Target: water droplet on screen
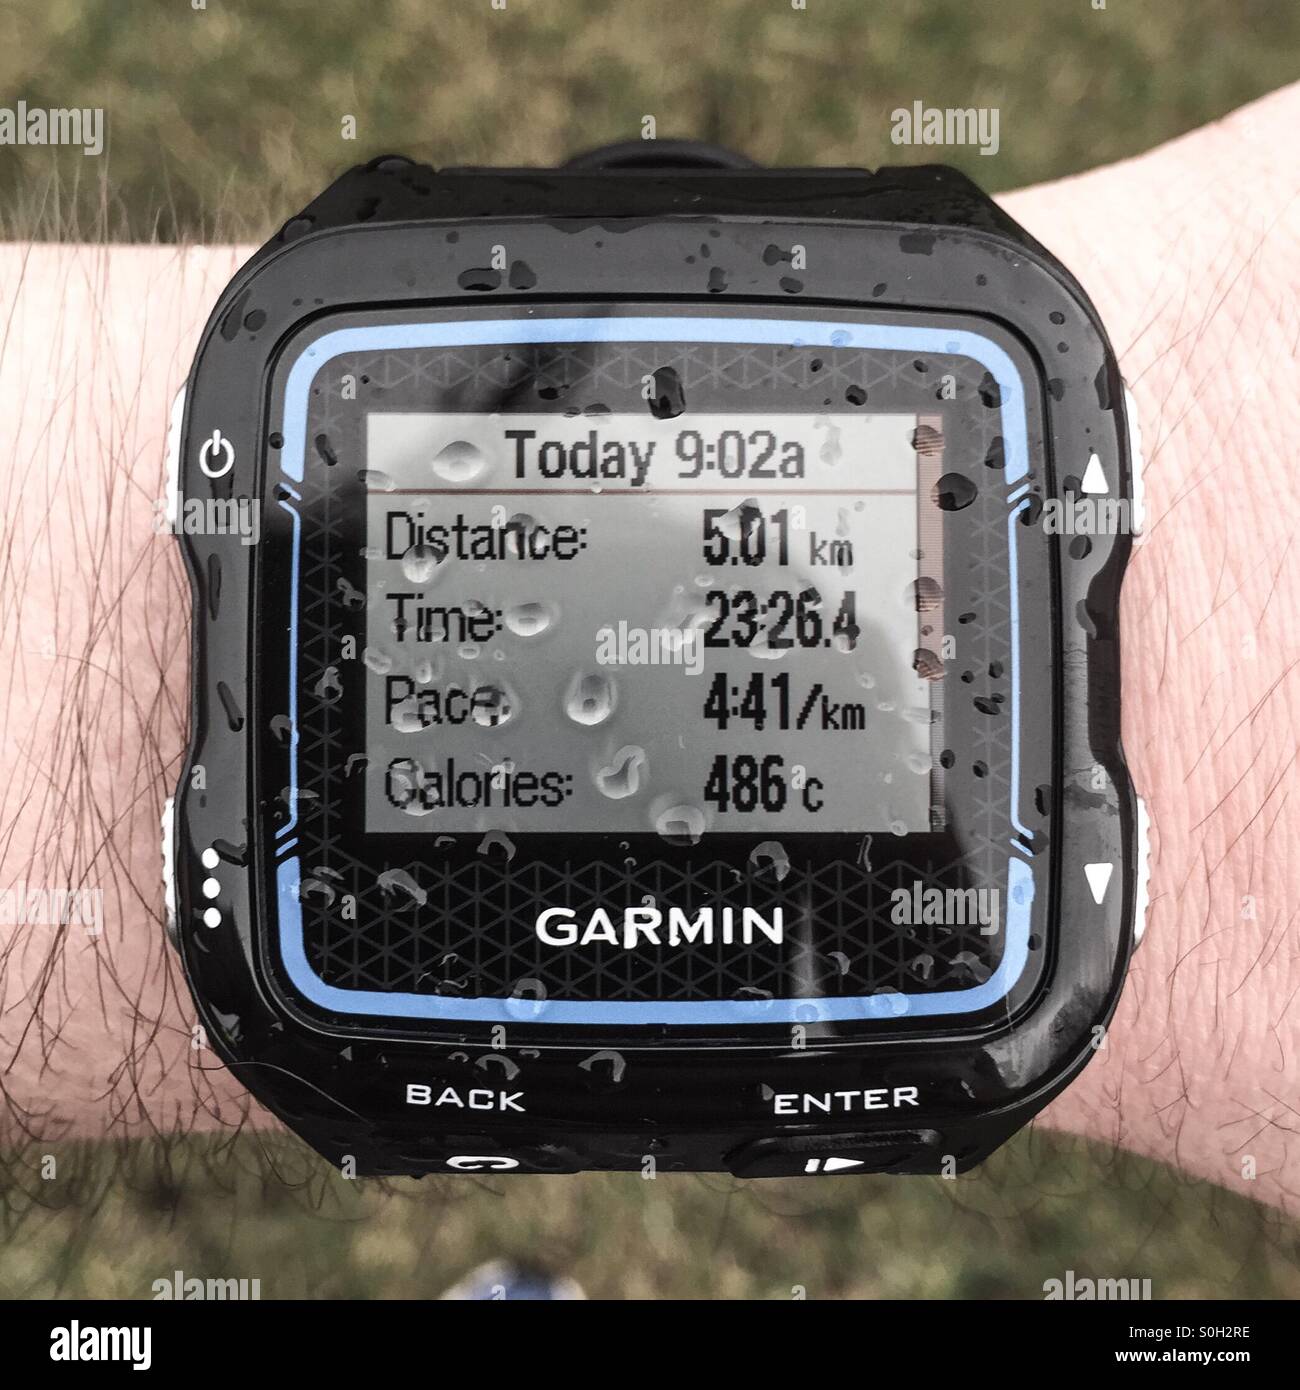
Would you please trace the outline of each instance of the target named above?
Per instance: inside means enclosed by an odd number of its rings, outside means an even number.
[[[473,701],[472,714],[475,723],[484,728],[493,728],[498,727],[510,720],[516,712],[517,702],[503,685],[496,684],[478,687]]]
[[[401,565],[404,576],[411,583],[423,586],[432,581],[446,557],[440,557],[432,547],[422,544],[416,544],[407,549],[401,557]]]
[[[330,704],[336,703],[344,693],[343,686],[336,667],[329,666],[314,687],[314,694],[323,701]]]
[[[697,844],[704,834],[706,822],[704,813],[700,808],[685,804],[679,804],[666,809],[656,817],[655,826],[657,833],[671,844]]]
[[[516,981],[512,987],[510,995],[505,1004],[506,1010],[512,1017],[523,1019],[538,1018],[547,1011],[547,991],[543,982],[535,978],[525,977]]]
[[[941,658],[932,650],[925,648],[916,648],[913,655],[913,669],[922,679],[934,681],[941,679],[944,673],[944,664]]]
[[[523,511],[512,515],[506,523],[505,529],[509,536],[506,548],[508,557],[513,559],[522,558],[527,554],[526,539],[536,528],[538,524],[533,516]]]
[[[440,956],[434,964],[434,969],[426,974],[431,977],[436,973],[440,983],[435,992],[440,994],[446,992],[459,992],[463,987],[463,977],[453,979],[453,974],[462,964],[460,956],[454,952],[446,952]],[[463,1054],[459,1054],[462,1060],[467,1060]]]
[[[827,436],[818,451],[819,460],[826,465],[833,466],[839,463],[843,456],[842,429],[828,416],[816,416],[813,421],[814,428],[824,430]]]
[[[779,841],[764,841],[754,848],[749,857],[749,863],[755,874],[760,875],[770,872],[778,882],[783,881],[790,871],[790,858]]]
[[[499,1052],[491,1052],[480,1055],[473,1063],[477,1069],[486,1072],[497,1071],[507,1080],[512,1080],[518,1076],[521,1070],[518,1063]]]
[[[623,1079],[626,1069],[626,1060],[619,1052],[611,1050],[602,1050],[591,1055],[579,1063],[580,1068],[598,1078],[613,1084],[619,1084]]]
[[[982,984],[986,981],[991,973],[991,967],[973,953],[968,951],[959,951],[954,955],[952,963],[954,968],[963,972],[978,983]]]
[[[940,431],[929,425],[920,425],[912,433],[912,445],[915,452],[923,457],[935,457],[942,454],[944,446],[944,438]]]
[[[920,576],[909,585],[909,599],[917,612],[924,613],[933,611],[939,607],[943,598],[943,590],[939,582],[931,576]]]
[[[932,976],[935,962],[932,954],[923,953],[909,962],[909,968],[920,980],[929,981]]]
[[[458,439],[446,445],[432,460],[433,472],[442,480],[456,484],[462,484],[473,480],[485,470],[487,461],[481,451],[474,444]]]
[[[756,660],[774,661],[783,659],[786,654],[787,648],[774,648],[767,644],[765,635],[761,637],[752,643],[748,650],[749,655]]]
[[[713,523],[717,531],[734,545],[740,543],[752,529],[762,521],[763,515],[756,498],[748,497],[730,509]]]
[[[881,998],[885,1003],[885,1007],[889,1016],[904,1016],[910,1011],[910,1005],[906,996],[892,986],[884,986],[872,992],[874,997]]]
[[[399,706],[392,711],[391,718],[392,727],[399,733],[413,733],[420,732],[424,727],[424,722],[413,707]]]
[[[337,579],[336,588],[340,596],[340,600],[345,607],[354,610],[360,610],[366,606],[366,598],[364,592],[356,588],[345,577],[341,576]]]
[[[328,908],[335,900],[337,894],[331,885],[318,878],[308,877],[300,881],[298,897],[301,902],[309,903],[316,900],[321,908]]]
[[[501,852],[507,862],[512,860],[516,852],[516,847],[513,841],[506,832],[498,830],[487,831],[477,847],[477,852],[485,856],[495,850]]]
[[[661,419],[671,419],[681,415],[686,407],[684,388],[678,373],[673,367],[663,367],[653,373],[654,394],[648,403],[653,417]]]
[[[961,510],[971,505],[978,497],[978,489],[970,479],[959,473],[951,472],[941,476],[934,485],[931,493],[933,502],[942,510],[949,511]]]
[[[378,874],[376,881],[378,886],[385,895],[403,897],[418,906],[424,906],[427,901],[427,892],[419,886],[407,871],[400,869],[391,869]]]
[[[424,803],[420,794],[424,776],[422,766],[413,758],[404,758],[391,763],[387,771],[388,784],[395,800],[399,800],[403,813],[416,818],[425,816],[431,813],[432,808]]]
[[[596,785],[603,795],[612,799],[620,800],[638,794],[642,772],[646,770],[647,762],[645,751],[640,747],[628,745],[619,749],[614,755],[610,764],[599,769],[596,774]]]
[[[510,607],[505,614],[505,622],[510,631],[521,637],[535,637],[546,631],[552,625],[553,615],[547,605],[541,602],[529,602]]]
[[[574,722],[587,726],[595,726],[609,718],[616,706],[616,690],[612,681],[602,675],[577,673],[571,682],[565,700],[565,711]]]

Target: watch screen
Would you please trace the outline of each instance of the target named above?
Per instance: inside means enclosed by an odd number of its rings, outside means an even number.
[[[872,1033],[997,1027],[1038,988],[1050,959],[1054,554],[1037,519],[1045,484],[1039,375],[1019,341],[988,321],[919,313],[752,306],[561,305],[327,315],[287,345],[272,381],[253,653],[259,799],[251,811],[265,892],[264,963],[286,1001],[335,1028],[462,1039],[499,1023],[541,1042],[658,1047],[681,1031],[694,1043],[777,1042],[796,1024],[831,1042]]]
[[[942,720],[936,634],[943,630],[937,459],[925,442],[939,435],[937,414],[653,412],[647,408],[563,413],[372,411],[366,416],[366,830],[381,833],[646,833],[695,841],[712,831],[920,833],[942,824]]]

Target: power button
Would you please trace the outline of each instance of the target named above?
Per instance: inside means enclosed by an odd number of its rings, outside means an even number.
[[[1139,796],[1136,801],[1137,856],[1134,919],[1134,947],[1141,945],[1145,932],[1149,898],[1150,822],[1145,800]]]
[[[1140,539],[1145,531],[1146,514],[1145,497],[1145,464],[1136,401],[1126,383],[1124,393],[1130,463],[1132,508],[1131,529],[1135,539]]]
[[[177,529],[180,507],[180,459],[181,437],[186,399],[186,386],[182,385],[174,397],[170,412],[166,445],[166,468],[165,495],[168,525],[173,531]]]
[[[178,930],[178,909],[176,891],[174,851],[174,797],[168,797],[164,803],[161,818],[162,873],[164,892],[165,929],[168,940],[173,947],[179,949]]]

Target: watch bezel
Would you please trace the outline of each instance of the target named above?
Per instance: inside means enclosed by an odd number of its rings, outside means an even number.
[[[775,314],[796,303],[968,314],[999,323],[1024,344],[1045,386],[1044,429],[1053,495],[1064,495],[1066,471],[1056,460],[1090,441],[1115,464],[1116,496],[1132,498],[1123,402],[1115,360],[1092,308],[1051,260],[1007,236],[971,228],[727,216],[579,224],[541,218],[364,225],[313,232],[263,257],[230,283],[206,329],[191,373],[181,438],[181,488],[256,497],[260,457],[273,423],[268,384],[280,351],[320,315],[404,305],[563,304],[566,300],[764,305]],[[701,1049],[672,1037],[655,1046],[653,1059],[638,1059],[642,1080],[600,1098],[599,1120],[590,1097],[543,1080],[539,1124],[617,1129],[659,1096],[663,1112],[640,1126],[693,1127],[687,1097],[671,1094],[711,1083],[758,1094],[782,1078],[934,1075],[923,1119],[939,1126],[1036,1106],[1084,1063],[1115,1006],[1132,940],[1136,885],[1134,800],[1119,742],[1118,592],[1131,538],[1122,534],[1094,538],[1090,554],[1057,566],[1060,763],[1073,780],[1054,784],[1056,833],[1070,847],[1068,892],[1054,891],[1059,948],[1053,970],[1033,1008],[1011,1027],[974,1039],[932,1037],[842,1042],[833,1047],[709,1047],[710,1066],[700,1068]],[[181,539],[195,604],[191,743],[176,803],[178,930],[184,962],[209,1038],[257,1096],[303,1124],[328,1128],[332,1113],[366,1114],[370,1066],[427,1074],[435,1059],[454,1070],[465,1041],[342,1035],[293,1017],[261,975],[251,880],[247,695],[232,673],[248,669],[252,559],[235,538],[185,534]],[[460,277],[504,244],[536,273],[536,288],[502,293],[463,290]],[[220,907],[237,930],[215,934],[203,925],[202,850],[225,846]],[[741,268],[720,294],[706,289],[690,251],[712,232],[715,247]],[[216,484],[199,475],[193,444],[219,427],[234,449],[234,465]],[[807,268],[796,296],[782,285],[784,265],[764,258],[770,245],[804,246]],[[1098,905],[1088,896],[1081,865],[1101,861],[1116,864],[1119,889]],[[590,1053],[590,1040],[550,1042],[527,1065],[539,1072],[575,1049]],[[732,1107],[736,1135],[779,1129],[759,1108]],[[320,1092],[319,1115],[301,1117],[311,1102],[299,1081]],[[202,789],[194,785],[194,767],[221,769]],[[376,1107],[371,1124],[403,1126]]]

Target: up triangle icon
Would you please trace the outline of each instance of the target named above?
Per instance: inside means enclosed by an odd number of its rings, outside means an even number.
[[[1082,481],[1082,491],[1091,494],[1101,494],[1109,491],[1109,486],[1097,452],[1093,451],[1090,456]]]

